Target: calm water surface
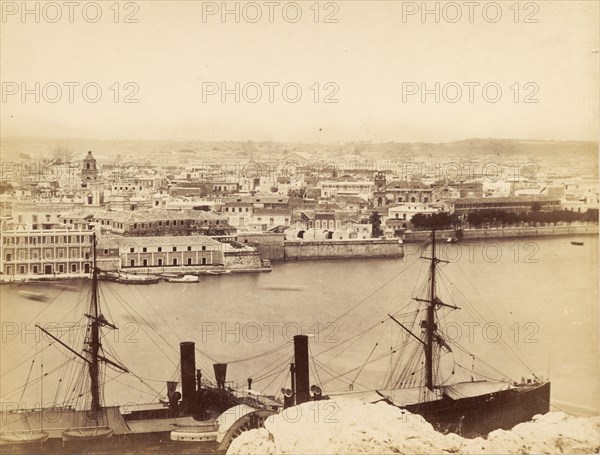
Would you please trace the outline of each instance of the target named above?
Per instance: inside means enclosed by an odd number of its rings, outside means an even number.
[[[381,387],[391,362],[386,354],[408,339],[402,329],[388,318],[386,313],[408,313],[411,300],[426,278],[427,267],[415,245],[406,245],[407,258],[301,262],[276,264],[271,273],[202,277],[200,283],[135,286],[101,283],[102,313],[121,327],[117,333],[105,330],[104,347],[112,349],[108,356],[123,363],[159,393],[165,381],[178,376],[178,342],[190,339],[198,344],[197,362],[207,376],[212,377],[212,361],[229,363],[228,380],[244,385],[248,376],[254,379],[253,388],[271,393],[289,385],[287,370],[292,353],[291,337],[299,332],[316,333],[309,344],[317,363],[311,362],[313,383],[323,383],[326,392],[348,390],[348,383],[354,381],[354,389]],[[458,343],[514,380],[532,375],[515,357],[521,359],[539,376],[552,378],[552,398],[554,406],[579,414],[598,413],[599,390],[598,321],[598,244],[596,236],[582,236],[585,246],[571,246],[569,237],[464,243],[445,247],[440,256],[452,262],[441,266],[439,292],[443,300],[463,308],[459,311],[440,311],[440,326]],[[34,324],[61,327],[51,331],[76,347],[82,344],[82,318],[89,300],[89,281],[82,281],[65,290],[47,285],[1,286],[2,351],[1,356],[1,391],[3,403],[24,402],[27,408],[40,402],[42,388],[39,380],[43,362],[44,379],[43,388],[44,404],[60,399],[68,387],[70,370],[63,377],[59,366],[69,358],[69,353],[35,331]],[[108,368],[105,390],[105,403],[149,402],[157,395],[138,379]],[[442,357],[442,380],[469,379],[472,367],[477,372],[499,377],[482,362],[455,351]],[[45,292],[49,302],[29,301],[19,291]],[[341,381],[330,378],[358,366]],[[21,387],[26,381],[31,368],[29,383],[21,400]],[[492,324],[484,327],[481,315]],[[255,357],[280,347],[269,355]]]

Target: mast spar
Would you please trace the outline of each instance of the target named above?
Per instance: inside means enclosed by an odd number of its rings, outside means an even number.
[[[433,346],[435,327],[435,302],[436,298],[435,291],[435,276],[436,268],[435,245],[435,228],[432,231],[432,253],[430,269],[430,279],[431,283],[429,299],[425,324],[426,332],[426,342],[424,346],[425,352],[425,358],[426,386],[429,390],[433,390]]]
[[[93,237],[92,246],[93,250],[92,255],[93,259],[92,272],[92,292],[90,310],[91,314],[90,323],[91,336],[88,342],[90,348],[88,352],[91,354],[91,360],[89,364],[90,382],[90,388],[92,400],[91,405],[91,410],[94,415],[101,411],[100,394],[99,371],[99,350],[101,346],[99,332],[98,289],[98,273],[96,265],[96,245],[97,241],[96,236],[94,232]]]

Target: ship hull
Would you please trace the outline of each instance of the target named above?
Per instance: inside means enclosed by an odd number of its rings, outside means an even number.
[[[431,401],[403,407],[412,413],[419,414],[437,430],[443,433],[455,433],[468,438],[472,438],[486,435],[492,431],[499,429],[509,430],[519,423],[529,421],[537,414],[544,414],[549,412],[550,392],[550,383],[543,383],[530,386],[500,391],[466,398],[452,399],[446,396],[439,400]]]
[[[104,407],[98,418],[103,425],[94,431],[87,411],[60,409],[34,410],[10,412],[0,412],[3,436],[2,453],[26,454],[39,453],[82,454],[103,454],[126,453],[134,454],[157,453],[187,453],[190,448],[187,444],[170,441],[170,432],[178,425],[190,425],[199,423],[192,417],[168,418],[165,414],[166,410],[157,411],[155,416],[148,415],[139,419],[124,418],[118,407]],[[31,428],[37,428],[37,432],[45,431],[45,441],[10,441]],[[216,442],[196,444],[196,453],[202,453],[205,448],[209,452],[218,446]],[[77,431],[78,428],[86,428],[86,431]],[[100,431],[110,429],[110,433]]]

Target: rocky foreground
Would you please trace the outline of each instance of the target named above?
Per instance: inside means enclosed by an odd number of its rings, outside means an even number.
[[[455,453],[464,454],[519,454],[598,453],[600,449],[600,418],[574,417],[562,412],[553,412],[535,417],[533,421],[517,425],[510,431],[498,430],[489,434],[487,438],[466,439],[454,434],[445,435],[435,431],[431,425],[418,416],[384,403],[366,404],[355,400],[344,399],[340,400],[312,402],[288,409],[264,422],[266,427],[243,433],[234,440],[228,451],[227,455],[258,454],[431,454]]]

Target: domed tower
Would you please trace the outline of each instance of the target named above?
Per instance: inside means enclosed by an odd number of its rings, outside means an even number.
[[[98,174],[96,159],[93,156],[90,150],[86,156],[83,161],[82,176],[82,187],[87,188],[89,183],[93,183],[97,182]]]

